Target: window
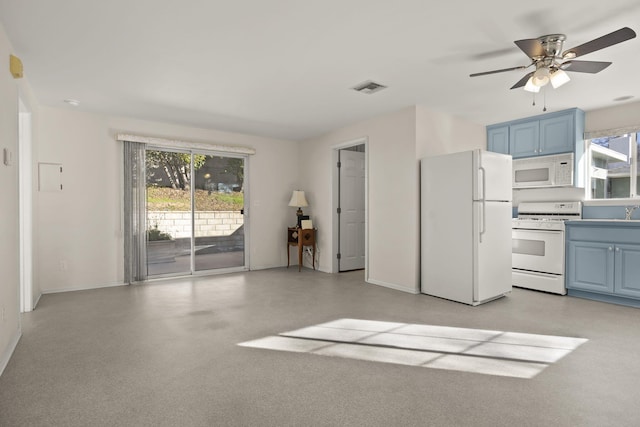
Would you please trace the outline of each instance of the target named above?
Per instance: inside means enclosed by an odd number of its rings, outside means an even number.
[[[627,133],[623,133],[591,138],[586,141],[587,157],[587,172],[586,199],[592,199],[632,198],[637,197],[640,186],[638,179],[638,144],[640,140],[640,132],[634,131]]]

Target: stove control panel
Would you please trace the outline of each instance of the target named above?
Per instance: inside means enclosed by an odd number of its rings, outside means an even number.
[[[512,229],[526,229],[549,230],[564,230],[564,220],[555,220],[533,219],[513,219],[512,224]]]

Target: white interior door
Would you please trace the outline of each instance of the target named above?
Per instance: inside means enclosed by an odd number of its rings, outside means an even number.
[[[365,153],[356,151],[340,150],[340,213],[340,250],[339,271],[346,271],[366,268],[365,267]]]

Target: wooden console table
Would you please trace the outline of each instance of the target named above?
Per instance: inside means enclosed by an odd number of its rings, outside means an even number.
[[[315,270],[316,240],[316,235],[317,229],[303,229],[296,227],[289,227],[287,235],[287,260],[288,258],[287,269],[290,264],[290,246],[298,246],[298,260],[299,270],[301,272],[303,256],[303,250],[304,246],[312,246],[312,259],[313,269]]]

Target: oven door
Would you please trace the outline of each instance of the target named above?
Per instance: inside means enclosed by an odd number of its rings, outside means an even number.
[[[564,232],[557,230],[546,230],[512,229],[512,268],[518,269],[562,275],[564,272]]]

